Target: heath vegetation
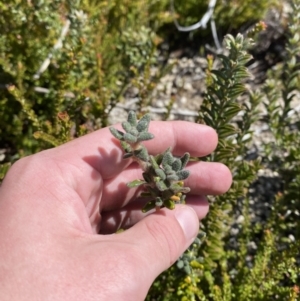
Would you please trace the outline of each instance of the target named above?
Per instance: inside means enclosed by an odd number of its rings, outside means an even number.
[[[138,101],[122,125],[124,132],[111,128],[112,134],[121,141],[125,158],[133,157],[145,172],[143,178],[127,184],[131,186],[145,185],[145,192],[149,200],[143,211],[163,207],[172,208],[183,201],[188,190],[183,181],[189,176],[186,165],[190,159],[224,162],[233,172],[233,183],[229,192],[222,196],[210,197],[210,212],[200,226],[198,239],[175,264],[155,281],[147,297],[147,301],[240,300],[299,300],[300,292],[300,147],[300,4],[300,0],[282,1],[216,1],[213,15],[219,38],[224,37],[221,49],[212,52],[200,50],[207,61],[205,91],[196,111],[195,122],[206,124],[215,128],[219,136],[219,143],[215,152],[204,158],[190,158],[189,154],[182,154],[181,158],[174,157],[169,149],[157,156],[150,156],[141,141],[154,138],[148,131],[151,113],[145,114],[151,105],[154,92],[162,77],[172,69],[167,63],[169,54],[163,46],[170,40],[184,42],[187,34],[181,35],[173,24],[174,19],[186,26],[198,21],[206,12],[209,1],[174,1],[175,12],[170,10],[170,0],[126,0],[96,1],[92,0],[60,1],[39,0],[25,1],[0,1],[0,179],[4,177],[11,164],[20,158],[50,147],[54,147],[105,126],[111,126],[111,113],[116,106],[123,104],[130,89],[135,88]],[[255,59],[251,55],[264,25],[261,21],[269,10],[285,11],[288,6],[290,16],[281,22],[285,31],[281,40],[283,46],[280,58],[267,70],[263,79],[253,88],[254,75],[248,67]],[[194,38],[214,44],[208,27],[195,33]],[[267,128],[268,136],[262,136],[258,145],[254,134],[257,123]],[[171,98],[166,112],[171,110],[174,102]],[[171,114],[165,114],[161,119],[168,119]],[[170,50],[177,46],[169,42]],[[266,204],[263,210],[256,209]]]

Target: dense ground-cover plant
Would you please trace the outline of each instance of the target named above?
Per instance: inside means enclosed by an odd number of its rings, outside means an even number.
[[[153,30],[166,19],[165,15],[155,11],[155,20],[157,25],[149,26],[153,16],[151,12],[157,1],[148,1],[146,6],[143,1],[18,1],[0,1],[1,14],[0,19],[0,89],[1,94],[0,125],[0,143],[6,150],[6,161],[10,161],[21,156],[35,152],[44,148],[62,143],[69,139],[108,124],[108,114],[116,103],[121,101],[128,84],[134,81],[139,83],[140,88],[147,84],[147,75],[143,74],[156,59],[156,47],[159,39]],[[61,131],[68,114],[72,133],[62,139]],[[151,90],[150,83],[143,91],[144,99]],[[155,74],[151,85],[155,86]],[[35,136],[38,141],[32,135],[37,132]]]
[[[201,226],[201,232],[205,230],[207,236],[204,242],[198,241],[184,254],[176,264],[157,279],[149,293],[148,300],[297,300],[299,296],[299,249],[300,233],[299,212],[300,190],[300,116],[293,103],[299,98],[299,22],[300,0],[293,0],[284,62],[275,66],[269,73],[268,79],[259,91],[251,91],[245,84],[250,75],[246,67],[251,58],[248,51],[252,43],[250,39],[239,34],[235,37],[228,35],[224,42],[226,51],[217,58],[209,57],[204,98],[197,122],[205,123],[217,129],[220,141],[217,150],[204,160],[224,162],[232,171],[234,180],[232,188],[226,195],[211,198],[210,213]],[[64,142],[109,124],[109,116],[113,107],[123,99],[124,93],[129,85],[137,87],[139,100],[137,110],[138,117],[148,103],[152,92],[164,71],[158,64],[157,47],[160,40],[156,32],[167,32],[161,26],[172,22],[167,0],[161,1],[128,1],[124,0],[102,1],[13,1],[0,1],[0,144],[5,156],[4,162],[12,162],[20,157]],[[217,1],[216,11],[216,22],[237,27],[245,21],[251,22],[260,17],[271,1]],[[261,117],[260,107],[263,103],[267,112],[262,121],[266,120],[272,135],[271,143],[263,140],[254,160],[248,157],[253,141],[253,124]],[[180,16],[179,21],[194,22],[206,11],[207,2],[187,1],[175,1],[175,6]],[[279,184],[276,192],[266,194],[264,199],[255,190],[259,180],[272,181],[267,176],[261,177],[259,171],[267,168],[274,173]],[[267,202],[269,207],[263,219],[256,219],[253,199],[257,202]],[[8,166],[2,164],[0,176],[4,176]],[[150,71],[153,65],[157,66],[155,75]],[[127,123],[124,130],[130,130]]]
[[[293,98],[299,97],[299,67],[297,60],[299,41],[297,34],[299,5],[294,4],[292,23],[290,27],[290,36],[286,48],[288,54],[276,78],[269,79],[261,91],[252,91],[246,88],[244,82],[250,75],[245,66],[251,57],[248,52],[252,40],[239,35],[235,38],[227,36],[224,42],[229,53],[220,55],[221,66],[217,69],[207,69],[207,91],[199,111],[199,121],[214,127],[218,132],[220,141],[217,149],[207,160],[223,162],[231,168],[234,180],[232,188],[227,194],[211,199],[210,212],[200,228],[206,232],[207,237],[201,248],[194,250],[194,257],[202,257],[202,263],[191,262],[192,271],[187,275],[178,270],[175,265],[160,277],[152,288],[148,300],[297,300],[299,296],[299,275],[300,271],[299,252],[299,201],[300,197],[299,174],[299,113],[291,107]],[[270,166],[279,178],[280,188],[276,194],[267,192],[269,208],[264,219],[258,220],[250,204],[256,181],[260,181],[258,170],[262,170]],[[271,145],[267,142],[263,143],[262,149],[253,160],[246,159],[253,141],[253,125],[260,115],[259,105],[265,103],[268,113],[270,130],[275,134]],[[264,202],[260,195],[254,200]]]
[[[158,33],[163,35],[170,32],[162,29],[164,24],[169,24],[169,28],[176,32],[168,0],[146,0],[130,1],[124,0],[102,1],[85,0],[67,1],[22,1],[15,0],[11,1],[0,1],[0,105],[0,143],[6,152],[5,161],[12,161],[20,157],[63,142],[60,132],[62,120],[57,114],[66,111],[72,122],[72,133],[68,139],[85,133],[108,124],[109,113],[118,102],[122,102],[124,93],[130,84],[139,88],[140,108],[148,104],[148,99],[164,71],[159,67],[156,74],[150,74],[150,66],[157,63],[157,46],[161,40]],[[228,1],[224,3],[217,1],[216,11],[221,8],[225,12],[217,12],[216,19],[227,18],[227,23],[233,25],[235,5],[242,9],[238,14],[240,21],[234,27],[247,20],[256,20],[264,12],[258,5],[254,9],[246,9],[248,4],[243,1]],[[192,0],[187,2],[177,1],[175,5],[179,15],[188,20],[189,15],[199,18],[207,11],[207,3],[200,4]],[[268,1],[260,1],[265,8]],[[224,26],[224,23],[216,25]],[[13,89],[7,88],[13,85]],[[247,10],[248,14],[242,13]]]

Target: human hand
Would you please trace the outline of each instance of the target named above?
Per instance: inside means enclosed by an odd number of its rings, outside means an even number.
[[[137,164],[129,160],[123,160],[121,148],[106,127],[56,148],[21,159],[12,166],[2,184],[0,191],[0,300],[45,300],[83,300],[87,301],[92,300],[144,300],[148,290],[154,280],[161,272],[170,267],[193,241],[197,234],[199,226],[198,219],[204,218],[208,210],[208,204],[204,195],[224,193],[231,186],[231,174],[227,167],[218,163],[199,162],[187,165],[192,174],[185,182],[192,190],[187,196],[187,205],[177,205],[174,210],[162,209],[147,216],[140,211],[145,202],[138,198],[138,190],[128,188],[125,183],[141,177],[141,171]],[[214,130],[206,126],[181,121],[169,122],[154,122],[150,123],[150,132],[155,135],[155,139],[145,142],[150,154],[161,153],[171,146],[174,155],[181,155],[188,151],[193,156],[204,156],[213,151],[217,144],[217,136]],[[113,233],[120,228],[130,228],[119,234]]]

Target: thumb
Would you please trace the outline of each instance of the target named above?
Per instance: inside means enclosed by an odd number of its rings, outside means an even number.
[[[134,251],[134,255],[138,269],[141,274],[141,281],[149,282],[149,287],[158,275],[172,265],[178,258],[192,243],[198,234],[199,226],[199,221],[196,212],[191,207],[184,205],[177,205],[174,210],[162,209],[157,212],[146,217],[130,229],[124,232],[122,238],[135,245]],[[143,279],[145,277],[148,279]]]

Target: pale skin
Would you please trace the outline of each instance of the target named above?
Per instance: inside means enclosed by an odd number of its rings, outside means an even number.
[[[138,190],[127,188],[126,183],[141,177],[141,172],[136,163],[122,159],[122,151],[117,140],[111,135],[107,127],[60,146],[22,159],[15,163],[6,176],[0,189],[0,301],[44,300],[71,301],[112,300],[143,301],[151,285],[158,275],[172,265],[196,237],[200,220],[206,216],[209,207],[205,194],[216,195],[224,193],[229,189],[232,180],[230,171],[223,164],[201,162],[190,164],[186,167],[192,172],[185,184],[191,188],[186,205],[177,205],[175,210],[162,209],[149,215],[141,212],[144,201],[137,198]],[[151,154],[161,153],[171,146],[174,155],[181,155],[187,151],[193,156],[204,156],[212,152],[217,144],[217,136],[214,130],[206,126],[180,121],[173,122],[151,122],[149,131],[155,135],[154,139],[144,143]],[[118,228],[127,228],[124,232],[116,234]]]

